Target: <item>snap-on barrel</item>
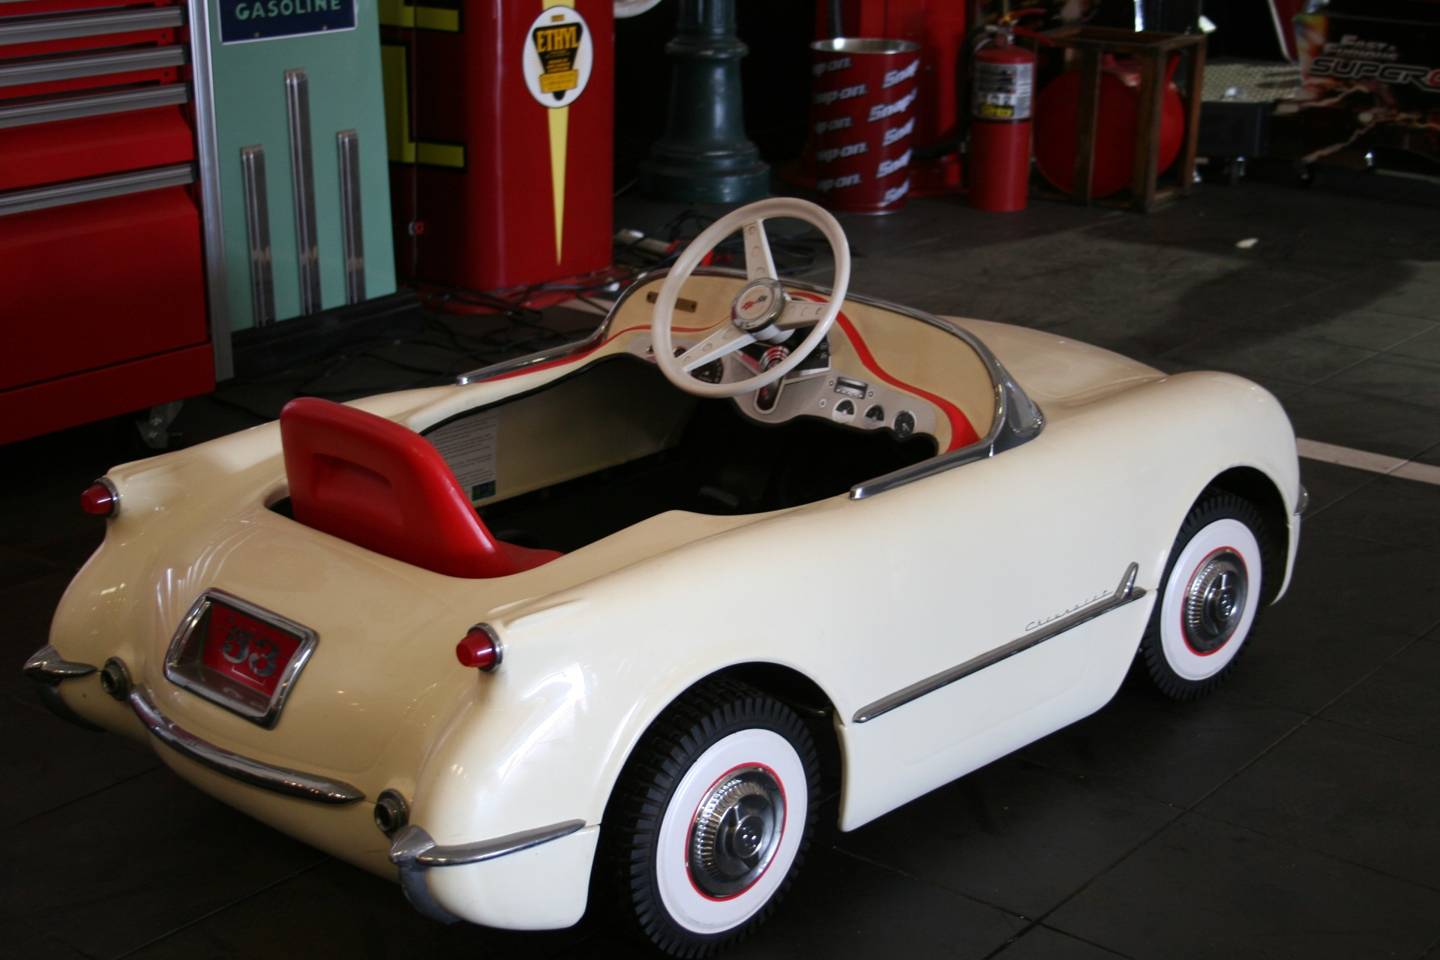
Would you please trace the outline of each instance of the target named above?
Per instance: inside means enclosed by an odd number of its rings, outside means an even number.
[[[881,213],[899,210],[909,192],[920,57],[917,43],[893,39],[835,38],[812,42],[812,120],[815,147],[816,185],[827,206],[840,211]]]

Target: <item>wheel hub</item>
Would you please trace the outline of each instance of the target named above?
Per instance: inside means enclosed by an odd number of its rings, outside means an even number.
[[[1207,654],[1219,649],[1233,636],[1242,619],[1248,594],[1248,580],[1243,559],[1234,551],[1227,548],[1211,553],[1195,572],[1186,588],[1182,617],[1186,641],[1198,653]]]
[[[698,807],[692,826],[688,862],[692,880],[702,893],[715,898],[731,897],[743,892],[757,881],[775,855],[784,826],[785,812],[784,795],[779,783],[767,768],[756,766],[733,771],[714,784]]]

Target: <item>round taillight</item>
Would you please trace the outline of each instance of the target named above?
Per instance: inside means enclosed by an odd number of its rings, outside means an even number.
[[[478,624],[471,628],[456,647],[456,656],[461,665],[489,672],[500,664],[502,657],[502,649],[498,636],[492,628],[485,624]]]
[[[82,492],[80,500],[83,512],[90,515],[105,517],[113,516],[118,509],[119,499],[118,492],[109,480],[102,477],[94,482]]]

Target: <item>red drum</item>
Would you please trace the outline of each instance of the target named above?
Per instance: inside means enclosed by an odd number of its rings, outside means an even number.
[[[834,38],[811,43],[813,66],[812,121],[815,145],[816,185],[826,205],[841,212],[886,213],[901,209],[909,192],[920,56],[917,43],[887,39]]]
[[[1092,195],[1098,199],[1118,192],[1133,184],[1140,78],[1137,65],[1109,63],[1102,65],[1092,176]],[[1045,178],[1058,189],[1070,195],[1075,189],[1075,163],[1078,151],[1076,122],[1081,92],[1080,71],[1074,70],[1061,74],[1039,94],[1036,110],[1035,149],[1037,167]],[[1158,173],[1164,173],[1175,162],[1184,140],[1185,114],[1183,99],[1171,79],[1179,61],[1177,57],[1169,62],[1164,83],[1159,153],[1157,160]]]

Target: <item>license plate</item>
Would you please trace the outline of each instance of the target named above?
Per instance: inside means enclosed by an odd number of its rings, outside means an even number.
[[[273,727],[278,720],[284,701],[316,644],[317,634],[311,629],[214,588],[202,593],[183,620],[167,652],[165,673],[169,680],[262,726]]]

